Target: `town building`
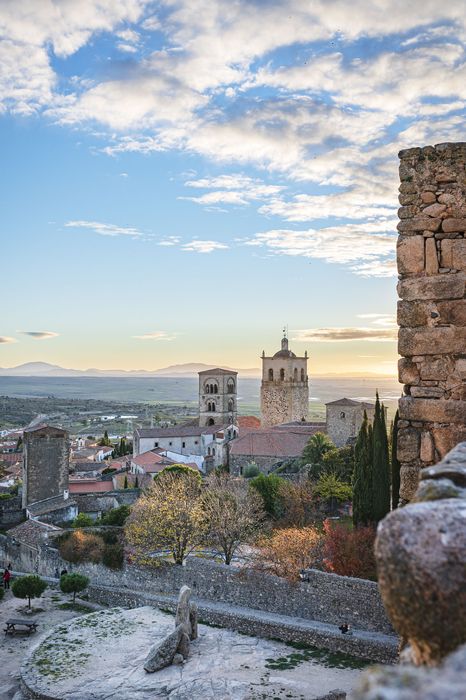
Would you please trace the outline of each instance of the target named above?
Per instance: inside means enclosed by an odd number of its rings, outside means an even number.
[[[70,445],[68,432],[60,428],[46,425],[25,429],[23,437],[23,487],[22,491],[24,508],[33,503],[56,497],[66,498],[68,494],[69,467]]]
[[[263,428],[295,421],[306,421],[308,416],[309,402],[309,390],[307,370],[307,351],[300,357],[290,350],[288,339],[285,334],[281,342],[281,349],[270,357],[262,353],[261,411],[261,423]]]
[[[363,421],[365,411],[369,422],[373,422],[375,410],[375,404],[371,403],[361,402],[347,398],[343,398],[338,400],[330,402],[326,404],[326,415],[327,433],[330,438],[337,447],[341,447],[351,443],[356,439]]]
[[[199,372],[199,424],[201,427],[208,426],[223,426],[236,424],[237,414],[237,372],[219,368],[215,368]]]

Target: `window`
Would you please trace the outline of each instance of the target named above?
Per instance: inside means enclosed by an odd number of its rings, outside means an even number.
[[[280,369],[280,380],[282,380],[282,382],[285,378],[285,371],[282,367],[282,369]]]
[[[298,369],[296,368],[295,367],[294,372],[293,378],[296,383],[298,380]]]
[[[170,446],[172,446],[172,442],[170,440],[169,445]]]
[[[227,384],[227,393],[231,394],[235,392],[235,384],[233,379],[231,378],[229,378]]]
[[[228,411],[230,412],[234,411],[234,403],[233,399],[230,399],[228,402]]]
[[[214,419],[212,418],[211,417],[208,421],[208,426],[213,426],[215,423]]]
[[[182,444],[182,448],[185,448],[186,446],[186,444],[183,440]]]
[[[157,442],[154,442],[154,448],[157,448],[159,446],[159,442],[155,441]]]
[[[194,444],[197,445],[198,443],[197,439],[196,441],[195,439]]]
[[[340,417],[341,419],[345,419],[345,412],[341,411],[343,412],[340,412]]]
[[[215,448],[212,448],[212,455],[215,456]]]
[[[218,394],[218,386],[215,384],[213,388],[214,388],[214,389],[213,393]]]
[[[206,394],[210,393],[210,388],[208,384],[205,387],[205,393],[208,393]]]
[[[301,369],[301,382],[305,382],[305,374],[304,369]]]
[[[270,368],[268,372],[268,375],[269,381],[273,381],[274,377],[274,373],[272,368]]]

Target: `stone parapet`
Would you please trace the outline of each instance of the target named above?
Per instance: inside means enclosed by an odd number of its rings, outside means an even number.
[[[398,292],[399,353],[402,357],[399,363],[399,378],[404,387],[404,395],[400,402],[398,457],[401,463],[401,479],[400,496],[403,502],[411,500],[417,486],[420,469],[436,463],[459,442],[466,438],[466,143],[447,143],[434,146],[408,149],[400,152],[400,200],[397,253],[399,279]]]

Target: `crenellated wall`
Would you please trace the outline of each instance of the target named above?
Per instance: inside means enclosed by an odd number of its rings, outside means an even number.
[[[398,285],[399,360],[399,378],[404,387],[404,394],[399,403],[400,416],[398,446],[398,457],[401,463],[401,480],[400,497],[403,502],[410,500],[416,489],[420,469],[437,462],[459,442],[466,439],[466,303],[465,292],[466,270],[466,143],[446,143],[422,148],[412,148],[400,152],[400,200],[397,252],[399,280]]]

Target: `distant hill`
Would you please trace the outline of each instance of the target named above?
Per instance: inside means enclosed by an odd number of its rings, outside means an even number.
[[[66,368],[44,362],[29,362],[10,368],[0,368],[0,376],[35,377],[146,377],[164,376],[169,377],[188,377],[197,376],[198,372],[215,366],[203,363],[192,363],[178,364],[152,371],[144,370],[103,370],[92,368],[81,370]],[[233,370],[245,377],[260,377],[260,370],[255,368]],[[232,370],[231,366],[222,368]]]

